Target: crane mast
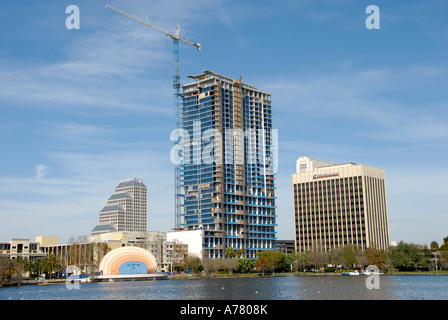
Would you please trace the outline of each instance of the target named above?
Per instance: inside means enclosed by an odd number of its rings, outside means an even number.
[[[156,30],[170,37],[173,41],[173,50],[174,66],[173,83],[174,95],[175,123],[176,129],[180,127],[180,96],[181,98],[180,89],[179,55],[179,41],[181,41],[195,47],[200,51],[201,49],[201,44],[193,42],[179,36],[180,32],[180,24],[177,25],[175,33],[169,32],[158,26],[143,20],[130,14],[125,11],[109,5],[106,5],[107,8],[133,20]],[[178,229],[181,227],[181,213],[182,199],[183,195],[181,191],[180,178],[180,169],[179,165],[175,165],[174,179],[175,189],[174,193],[175,203],[175,228]]]

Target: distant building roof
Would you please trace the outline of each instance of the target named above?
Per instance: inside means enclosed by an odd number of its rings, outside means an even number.
[[[124,209],[122,205],[119,204],[115,205],[106,206],[99,212],[103,212],[118,211],[124,211]]]
[[[94,227],[91,232],[113,232],[117,231],[117,230],[113,224],[99,224]]]
[[[296,162],[296,173],[300,173],[311,172],[317,170],[318,168],[330,166],[335,165],[335,163],[324,160],[313,158],[306,156],[300,156]]]
[[[120,181],[120,184],[115,188],[120,188],[132,186],[146,187],[143,183],[141,179],[135,178],[130,178],[132,179],[128,179]]]
[[[132,196],[127,192],[124,192],[120,193],[116,193],[112,194],[108,200],[125,199],[132,199]]]

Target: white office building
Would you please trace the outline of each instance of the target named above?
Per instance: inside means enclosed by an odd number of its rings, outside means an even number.
[[[105,207],[99,212],[99,224],[92,231],[92,236],[97,236],[103,232],[120,231],[147,231],[147,188],[141,179],[135,178],[122,180],[116,188],[114,193],[109,198]]]
[[[306,157],[301,157],[297,163],[297,173],[292,175],[294,210],[295,240],[296,251],[314,250],[325,251],[351,245],[363,250],[370,247],[374,247],[378,249],[387,249],[389,245],[389,231],[384,170],[364,165],[359,165],[352,163],[335,164]]]

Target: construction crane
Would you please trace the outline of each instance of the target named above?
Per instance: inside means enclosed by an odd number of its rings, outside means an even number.
[[[132,15],[123,10],[117,8],[106,4],[106,8],[107,8],[133,20],[156,30],[170,37],[173,41],[174,72],[173,77],[174,100],[175,112],[175,123],[176,129],[180,127],[180,114],[179,110],[181,93],[180,95],[180,83],[179,60],[179,41],[181,41],[195,47],[200,51],[201,49],[201,44],[193,42],[184,38],[180,37],[180,25],[178,24],[174,34],[165,30],[162,28]],[[175,182],[175,228],[178,229],[181,227],[181,202],[182,196],[180,182],[180,169],[179,165],[176,165],[174,178]]]

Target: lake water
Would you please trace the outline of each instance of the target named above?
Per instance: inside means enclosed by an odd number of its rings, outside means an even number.
[[[0,288],[0,300],[448,300],[448,275],[383,275],[379,277],[379,289],[367,289],[366,284],[367,276],[351,276],[315,275],[313,276],[257,277],[253,278],[227,278],[171,280],[124,282],[89,283],[80,283],[79,288],[68,289],[65,284],[43,285],[33,285],[17,287]]]

